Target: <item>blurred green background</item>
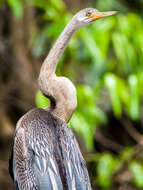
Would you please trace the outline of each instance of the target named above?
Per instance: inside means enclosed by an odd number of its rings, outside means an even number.
[[[0,189],[13,189],[12,181],[9,176],[8,171],[8,161],[12,144],[13,134],[17,120],[30,109],[36,106],[41,107],[47,106],[50,102],[39,92],[37,84],[37,80],[41,65],[48,52],[59,35],[74,13],[83,8],[88,7],[95,7],[102,11],[115,10],[119,11],[118,15],[99,20],[87,27],[81,29],[75,33],[68,45],[58,65],[57,71],[57,75],[63,75],[71,79],[76,86],[78,99],[78,106],[68,125],[73,129],[78,140],[85,159],[86,160],[93,189],[98,190],[136,190],[143,189],[143,0],[56,0],[0,0]]]

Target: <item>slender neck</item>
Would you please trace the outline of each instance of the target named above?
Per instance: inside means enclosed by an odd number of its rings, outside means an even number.
[[[39,78],[38,80],[40,89],[43,94],[49,98],[51,103],[50,107],[46,108],[49,110],[55,115],[67,122],[70,118],[76,107],[77,103],[76,90],[74,86],[70,80],[64,77],[57,77],[55,73],[58,62],[61,56],[69,41],[73,34],[77,29],[76,27],[76,23],[74,19],[72,19],[67,25],[50,51],[41,68]]]
[[[50,76],[54,74],[55,74],[56,68],[59,60],[67,45],[70,39],[75,31],[75,25],[72,19],[67,25],[57,40],[53,47],[50,51],[48,55],[44,61],[43,65],[42,66],[40,74],[41,74],[46,71],[46,75]]]

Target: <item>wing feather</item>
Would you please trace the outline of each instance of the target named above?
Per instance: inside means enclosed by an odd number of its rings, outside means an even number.
[[[67,181],[69,190],[74,190],[72,189],[79,190],[91,190],[91,187],[87,169],[84,159],[80,151],[79,146],[70,128],[66,126],[67,125],[63,123],[63,130],[60,132],[61,136],[61,144],[64,157],[64,165],[66,169]]]
[[[52,142],[48,142],[53,140],[49,138],[47,131],[42,131],[45,129],[39,127],[38,120],[37,122],[33,121],[31,127],[30,123],[22,123],[20,127],[17,127],[16,134],[14,140],[14,155],[13,159],[14,169],[14,180],[16,181],[18,189],[21,190],[55,190],[62,190],[63,188],[62,182],[60,176],[58,166],[56,161],[53,155],[53,149]],[[41,124],[39,125],[45,126],[45,121]],[[26,125],[25,124],[29,125],[24,128],[23,125]]]
[[[81,153],[77,142],[72,132],[66,124],[66,123],[52,116],[47,111],[41,110],[43,111],[37,110],[33,113],[32,111],[29,113],[18,122],[14,139],[13,158],[13,169],[15,185],[15,190],[74,190],[91,190],[91,187],[87,170],[85,162]]]

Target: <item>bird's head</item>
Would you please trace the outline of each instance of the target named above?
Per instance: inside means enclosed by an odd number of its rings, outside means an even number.
[[[94,8],[88,8],[84,9],[78,12],[74,17],[74,18],[76,22],[77,27],[80,28],[93,22],[94,21],[98,20],[98,19],[113,15],[117,13],[117,11],[113,11],[101,12]]]

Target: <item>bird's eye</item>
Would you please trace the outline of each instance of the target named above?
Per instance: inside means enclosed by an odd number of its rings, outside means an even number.
[[[86,14],[86,16],[89,16],[87,17],[91,16],[92,12],[88,11]]]

